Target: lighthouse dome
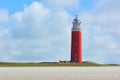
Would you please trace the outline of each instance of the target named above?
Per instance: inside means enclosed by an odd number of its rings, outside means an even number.
[[[74,31],[78,30],[76,31],[80,30],[79,31],[81,30],[80,27],[81,22],[78,18],[78,16],[76,16],[76,17],[73,21],[73,26],[72,30]]]

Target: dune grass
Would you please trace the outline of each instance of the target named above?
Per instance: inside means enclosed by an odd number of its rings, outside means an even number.
[[[46,66],[46,67],[49,66],[57,66],[55,67],[60,66],[82,66],[80,67],[85,66],[120,66],[120,65],[116,64],[99,64],[92,62],[88,61],[90,62],[77,63],[65,62],[48,62],[34,63],[19,63],[5,62],[0,62],[0,67],[33,67]]]

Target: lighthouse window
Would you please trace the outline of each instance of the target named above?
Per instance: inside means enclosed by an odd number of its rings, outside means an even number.
[[[75,42],[75,45],[77,45],[77,42]]]
[[[77,58],[75,58],[75,61],[77,61]]]
[[[75,58],[77,55],[78,54],[75,54]]]

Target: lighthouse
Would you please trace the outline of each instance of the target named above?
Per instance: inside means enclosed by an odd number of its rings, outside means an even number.
[[[78,17],[77,15],[73,21],[73,25],[71,35],[71,62],[82,63],[82,31],[80,26],[81,22],[78,18]]]

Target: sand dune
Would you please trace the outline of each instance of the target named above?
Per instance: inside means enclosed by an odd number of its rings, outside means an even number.
[[[120,80],[120,67],[0,67],[0,80]]]

